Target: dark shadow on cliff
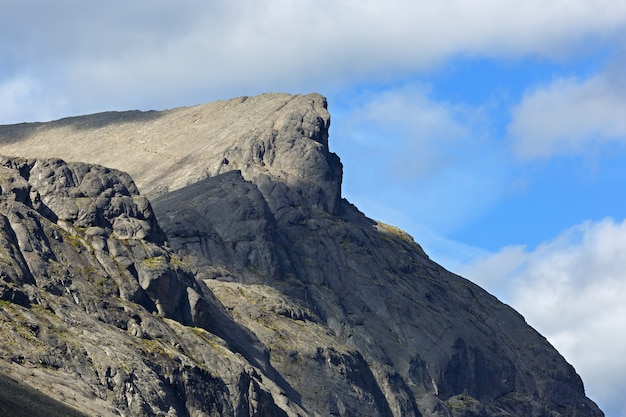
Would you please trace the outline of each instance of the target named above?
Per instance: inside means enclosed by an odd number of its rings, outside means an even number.
[[[0,417],[4,416],[19,417],[30,417],[34,416],[47,417],[86,417],[86,415],[62,403],[23,383],[0,372]]]
[[[24,140],[37,133],[52,129],[70,127],[77,131],[86,130],[93,130],[103,128],[108,126],[134,122],[148,122],[158,119],[167,113],[164,111],[149,111],[145,112],[134,110],[136,111],[111,111],[81,116],[70,117],[48,122],[33,122],[4,125],[0,125],[0,143],[10,144]]]
[[[206,285],[200,281],[198,282],[205,298],[209,300],[208,307],[210,316],[213,322],[205,329],[225,340],[230,350],[235,353],[239,353],[252,365],[263,371],[263,374],[271,379],[286,393],[287,397],[291,399],[302,408],[304,407],[301,401],[301,394],[292,387],[286,380],[270,363],[270,355],[268,349],[257,337],[252,331],[237,323],[228,313],[226,309]]]

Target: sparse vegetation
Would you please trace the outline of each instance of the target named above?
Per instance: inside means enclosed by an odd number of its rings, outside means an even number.
[[[167,258],[163,255],[159,255],[159,256],[148,258],[146,258],[141,261],[146,267],[151,268],[158,268],[162,267],[167,266],[168,262]]]
[[[376,222],[376,226],[378,230],[384,233],[395,236],[409,243],[414,243],[414,238],[409,234],[397,226],[393,226],[382,222]]]

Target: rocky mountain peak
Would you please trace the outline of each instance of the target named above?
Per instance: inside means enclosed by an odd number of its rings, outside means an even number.
[[[158,112],[110,112],[43,123],[0,126],[0,169],[0,386],[15,386],[15,380],[88,415],[179,416],[413,416],[418,417],[529,416],[603,416],[602,412],[586,397],[581,379],[561,355],[516,312],[477,286],[433,263],[408,233],[368,218],[341,196],[341,162],[328,148],[329,115],[321,95],[266,94]]]
[[[0,126],[0,152],[5,155],[49,158],[53,157],[102,165],[127,171],[135,181],[144,195],[150,198],[185,186],[207,177],[238,169],[247,180],[265,184],[260,188],[263,193],[280,193],[285,187],[276,188],[275,183],[285,184],[291,193],[290,200],[298,199],[297,203],[333,213],[338,210],[341,193],[342,168],[338,157],[328,150],[328,131],[330,119],[325,98],[319,94],[295,95],[270,93],[254,97],[244,97],[195,106],[155,112],[107,112],[87,116],[67,118],[48,123],[31,123],[18,125]]]

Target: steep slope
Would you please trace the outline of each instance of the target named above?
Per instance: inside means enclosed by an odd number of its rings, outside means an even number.
[[[28,386],[21,384],[17,381],[1,373],[0,374],[0,415],[4,416],[19,417],[31,417],[36,414],[39,417],[54,417],[58,416],[75,417],[85,417],[85,415],[67,406],[61,402],[55,400]]]
[[[137,415],[244,415],[499,416],[602,416],[602,412],[585,396],[582,382],[571,366],[520,315],[478,287],[434,264],[408,234],[369,219],[341,197],[342,164],[328,148],[329,116],[323,96],[268,94],[160,112],[103,113],[47,123],[0,126],[0,153],[30,157],[59,157],[101,164],[128,171],[152,201],[153,211],[125,174],[100,167],[49,160],[6,159],[3,186],[4,217],[36,219],[25,230],[21,220],[6,223],[7,240],[1,252],[8,261],[2,294],[5,323],[25,323],[17,327],[3,326],[10,340],[2,348],[5,366],[35,384],[27,372],[75,374],[70,392],[101,399],[88,413],[116,410]],[[61,329],[83,355],[57,354],[54,371],[38,362],[41,352],[30,346],[21,360],[18,354],[32,340],[45,351],[59,351],[60,342],[42,328]],[[112,375],[123,375],[124,384],[109,385]],[[113,367],[109,358],[116,349],[117,366]],[[54,273],[57,262],[68,268]],[[50,276],[64,284],[49,285]]]
[[[67,164],[58,159],[34,160],[7,158],[0,161],[0,368],[18,380],[89,415],[111,416],[202,415],[302,415],[302,410],[279,393],[290,389],[268,363],[266,350],[250,332],[233,322],[208,289],[196,281],[191,273],[164,244],[164,239],[147,200],[139,195],[129,175],[107,168],[79,163]],[[9,412],[11,404],[0,404],[1,412]]]
[[[411,237],[389,226],[373,222],[344,202],[340,216],[312,210],[294,223],[277,220],[259,192],[236,171],[203,181],[153,200],[155,212],[173,247],[214,292],[239,323],[252,330],[270,350],[272,363],[302,395],[304,404],[314,403],[323,415],[342,410],[348,415],[360,415],[349,407],[359,401],[346,401],[345,393],[360,383],[368,387],[377,415],[526,415],[593,415],[594,405],[584,397],[582,383],[572,367],[514,311],[470,282],[448,272],[428,259]],[[333,340],[330,350],[328,340],[308,336],[304,324],[311,321],[326,328]],[[274,295],[276,291],[289,297],[289,304]],[[311,385],[321,380],[323,384],[311,390]]]

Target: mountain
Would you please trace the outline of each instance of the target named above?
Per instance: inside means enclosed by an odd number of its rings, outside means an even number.
[[[604,414],[585,395],[582,381],[570,364],[516,312],[476,285],[432,262],[411,236],[397,228],[370,219],[341,196],[342,167],[338,156],[329,151],[327,101],[320,95],[267,94],[157,112],[109,112],[48,122],[0,126],[0,263],[0,373],[86,415],[113,416],[464,416],[600,416]]]

